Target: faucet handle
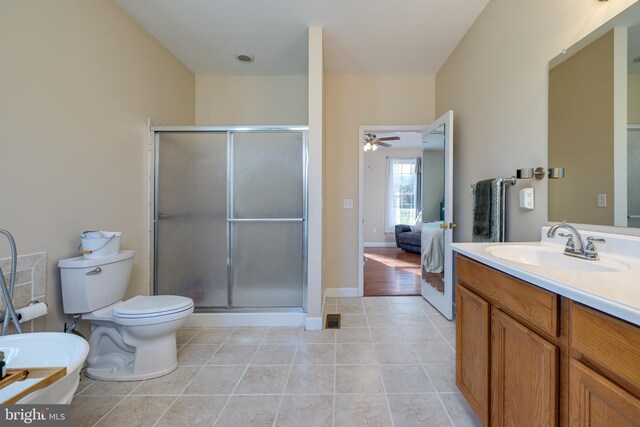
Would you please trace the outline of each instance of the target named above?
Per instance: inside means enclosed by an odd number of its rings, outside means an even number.
[[[596,247],[594,243],[605,243],[606,241],[605,239],[601,238],[588,237],[587,240],[588,242],[584,252],[585,252],[585,254],[588,258],[592,258],[599,259]]]
[[[574,250],[575,248],[575,243],[573,239],[573,234],[569,233],[559,233],[557,234],[561,237],[564,237],[568,239],[566,243],[566,248],[564,249]]]

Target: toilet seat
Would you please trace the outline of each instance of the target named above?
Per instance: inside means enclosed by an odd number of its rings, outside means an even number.
[[[113,309],[112,317],[123,319],[133,319],[165,316],[190,310],[194,307],[193,301],[189,298],[180,296],[170,295],[140,296],[140,295],[116,305]]]

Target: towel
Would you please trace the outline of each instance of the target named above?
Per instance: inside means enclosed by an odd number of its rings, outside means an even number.
[[[503,194],[504,188],[501,179],[487,179],[477,182],[474,188],[473,222],[472,239],[473,242],[495,242],[504,241],[504,201]]]

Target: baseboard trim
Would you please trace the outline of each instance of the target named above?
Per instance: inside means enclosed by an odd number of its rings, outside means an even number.
[[[358,297],[358,288],[348,287],[350,288],[325,288],[325,298],[328,297]]]
[[[365,242],[362,246],[366,248],[371,247],[395,247],[397,246],[395,242]]]
[[[307,317],[306,320],[305,325],[305,329],[308,330],[322,330],[323,328],[322,321],[322,317]]]
[[[264,326],[305,326],[307,319],[306,313],[195,313],[189,317],[185,323],[185,327],[241,327]],[[320,318],[320,325],[322,323]]]

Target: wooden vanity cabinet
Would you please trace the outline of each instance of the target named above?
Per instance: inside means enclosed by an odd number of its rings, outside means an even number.
[[[459,388],[484,425],[501,426],[516,426],[533,425],[550,426],[557,424],[558,414],[558,352],[556,340],[558,328],[558,296],[458,255],[456,267],[457,275],[456,302],[456,382]]]
[[[640,327],[631,324],[525,282],[458,254],[456,260],[457,283],[456,296],[456,384],[484,426],[613,426],[640,426]]]

